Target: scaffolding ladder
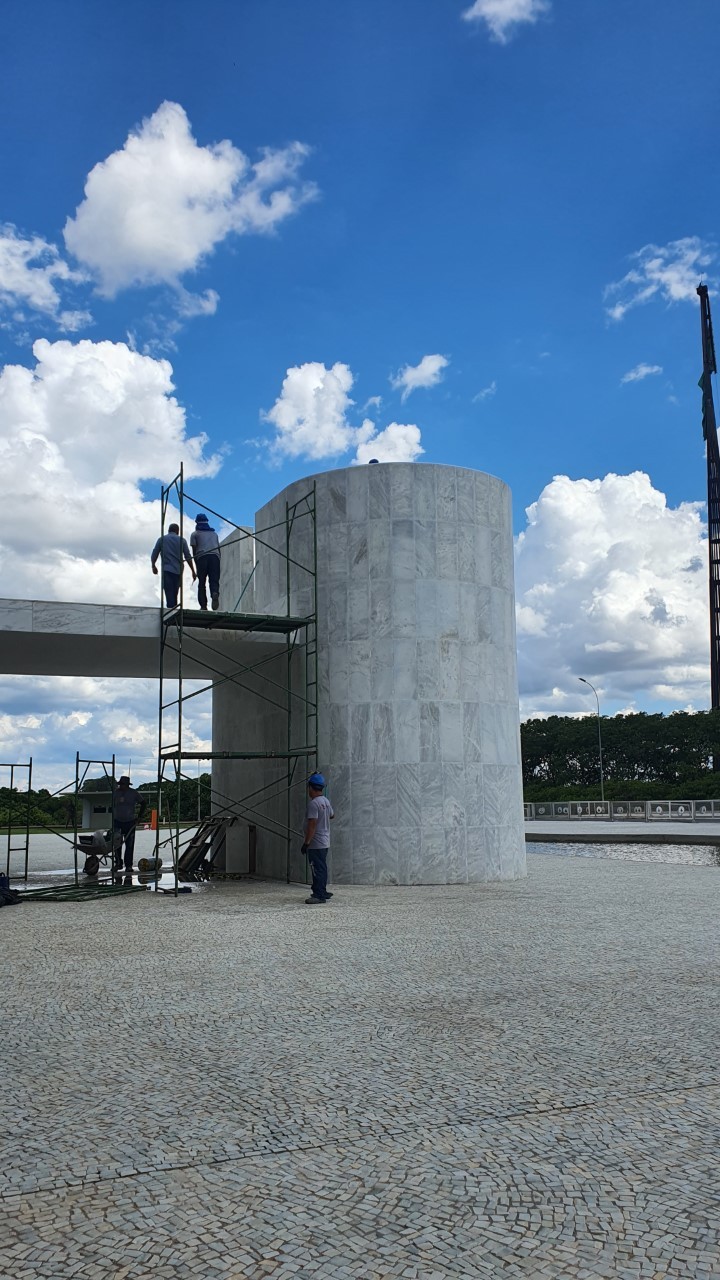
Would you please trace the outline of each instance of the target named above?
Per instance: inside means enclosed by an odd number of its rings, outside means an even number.
[[[8,882],[14,879],[28,880],[32,769],[32,757],[26,762],[1,763],[0,769],[10,769],[9,792],[6,826],[6,874]],[[16,771],[27,771],[27,780],[24,804],[21,799],[23,792],[16,792],[15,785]],[[12,854],[22,854],[23,868],[22,875],[13,875]],[[22,815],[20,823],[15,823],[15,817]],[[13,845],[14,838],[20,842]]]

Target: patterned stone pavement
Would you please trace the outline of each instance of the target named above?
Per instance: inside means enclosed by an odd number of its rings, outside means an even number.
[[[220,884],[177,901],[148,895],[95,904],[29,904],[1,911],[3,1128],[0,1138],[0,1277],[4,1280],[94,1280],[346,1278],[534,1277],[561,1280],[720,1277],[718,990],[719,869],[530,855],[528,880],[511,884],[408,889],[341,889],[323,911],[302,906],[303,889],[267,884]]]

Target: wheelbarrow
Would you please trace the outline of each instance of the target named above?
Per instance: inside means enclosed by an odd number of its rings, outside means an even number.
[[[116,851],[120,850],[122,842],[122,832],[104,831],[99,830],[86,833],[78,833],[77,840],[77,850],[86,856],[82,871],[89,876],[96,876],[99,872],[101,865],[105,867],[109,865],[109,870],[113,871]]]

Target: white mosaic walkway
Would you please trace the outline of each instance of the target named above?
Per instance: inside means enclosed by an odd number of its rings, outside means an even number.
[[[631,863],[529,854],[529,879],[513,884],[432,889],[340,889],[326,908],[304,908],[301,888],[223,884],[178,901],[145,896],[78,905],[26,904],[0,912],[2,1116],[0,1139],[0,1274],[3,1280],[160,1280],[304,1277],[427,1280],[505,1276],[565,1280],[720,1277],[720,1186],[717,1174],[720,1100],[718,992],[720,869]]]

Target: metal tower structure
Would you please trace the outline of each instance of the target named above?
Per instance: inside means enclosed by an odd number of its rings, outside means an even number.
[[[285,519],[264,529],[249,530],[195,499],[185,488],[182,464],[178,475],[161,490],[161,535],[173,502],[179,513],[180,537],[184,536],[187,503],[212,515],[235,531],[233,541],[251,542],[253,567],[233,610],[220,612],[186,608],[181,574],[179,606],[169,610],[163,607],[161,584],[160,621],[157,807],[161,814],[164,782],[174,782],[175,800],[165,840],[157,823],[156,860],[165,852],[171,854],[176,896],[179,877],[194,862],[205,856],[203,841],[207,844],[207,862],[212,864],[222,845],[224,823],[242,820],[286,842],[286,876],[289,883],[291,842],[300,836],[291,826],[291,792],[306,785],[306,776],[318,762],[317,543],[315,484],[293,504],[286,503]],[[186,750],[184,743],[187,702],[211,690],[215,695],[229,682],[285,714],[284,741],[274,749]],[[227,796],[212,781],[210,791],[216,833],[210,832],[211,822],[200,826],[197,837],[183,832],[180,783],[190,777],[183,763],[215,760],[283,761],[284,774],[241,796]],[[260,633],[284,638],[272,658],[285,658],[282,683],[264,673],[264,690],[251,677],[272,660],[266,656],[250,661],[224,663],[222,647],[213,642],[213,632]],[[238,611],[257,566],[259,551],[278,556],[285,564],[285,614],[251,614]],[[185,687],[184,654],[190,635],[196,652],[200,650],[207,679],[189,692]],[[292,614],[293,570],[311,584],[312,608],[307,615]],[[293,534],[309,522],[309,563],[296,559]],[[267,805],[283,800],[284,816],[281,820],[266,812]],[[160,873],[156,862],[156,886]]]
[[[710,618],[711,666],[711,706],[713,710],[720,709],[720,451],[712,387],[712,376],[717,370],[710,305],[707,285],[699,285],[697,290],[700,300],[703,365],[703,372],[699,384],[702,390],[702,419],[703,433],[706,445],[708,499],[709,595]]]

